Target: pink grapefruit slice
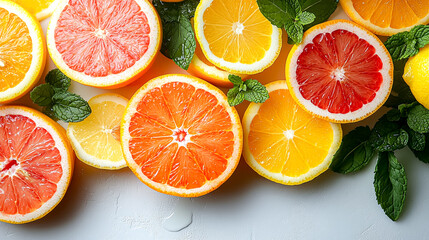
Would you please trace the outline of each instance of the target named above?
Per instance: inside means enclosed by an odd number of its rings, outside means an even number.
[[[12,106],[0,106],[0,221],[12,223],[24,223],[36,220],[46,215],[61,201],[67,189],[71,179],[73,169],[74,155],[72,148],[66,139],[65,131],[60,125],[41,113],[26,107]]]
[[[316,116],[332,122],[346,123],[359,121],[369,116],[382,106],[389,96],[393,80],[393,66],[391,57],[381,41],[375,35],[351,21],[343,20],[334,20],[317,25],[307,31],[304,35],[302,43],[293,47],[288,56],[286,67],[287,84],[293,98],[303,109]]]
[[[139,78],[150,67],[159,51],[161,40],[161,27],[158,15],[149,1],[145,0],[63,0],[53,14],[48,27],[47,38],[48,50],[54,62],[60,70],[72,79],[85,85],[103,88],[116,88],[124,86]]]

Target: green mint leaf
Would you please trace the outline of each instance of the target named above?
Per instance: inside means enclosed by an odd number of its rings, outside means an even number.
[[[408,126],[415,131],[421,133],[428,133],[429,131],[429,110],[424,107],[421,105],[417,105],[410,110],[408,115],[407,122]]]
[[[228,77],[229,81],[233,83],[234,86],[238,86],[242,84],[243,84],[243,82],[241,78],[242,77],[236,76],[238,75],[229,74]]]
[[[200,1],[201,0],[186,0],[180,3],[180,5],[179,10],[181,14],[182,15],[189,19],[193,18],[195,13],[196,8],[198,5]]]
[[[369,138],[371,132],[368,126],[364,127],[360,126],[350,132],[344,136],[340,147],[337,151],[334,156],[331,164],[330,169],[335,172],[345,174],[358,171],[367,165],[372,158],[375,152],[374,148],[370,146],[370,145],[367,141]]]
[[[425,45],[429,43],[429,26],[425,25],[418,25],[414,27],[408,32],[401,32],[390,37],[389,37],[385,43],[385,45],[392,57],[393,61],[396,61],[408,58],[417,54],[420,48],[424,47]]]
[[[398,150],[398,149],[402,149],[404,147],[408,144],[409,137],[408,133],[404,130],[403,129],[399,129],[399,130],[394,131],[387,134],[383,139],[384,140],[382,144],[378,145],[375,149],[382,152]]]
[[[63,91],[67,91],[69,88],[71,84],[71,79],[68,77],[58,69],[54,69],[49,72],[45,78],[45,82],[49,84],[54,88],[55,92]]]
[[[287,20],[289,20],[293,18],[287,11],[287,4],[285,0],[257,0],[257,2],[259,9],[266,19],[270,21],[271,23],[279,28],[281,28],[286,24]]]
[[[180,9],[181,4],[177,3],[170,3],[164,2],[160,0],[152,0],[152,3],[159,15],[163,24],[167,22],[171,22],[178,21]]]
[[[400,123],[387,120],[387,116],[385,115],[376,123],[371,133],[369,140],[370,145],[377,150],[383,152],[388,151],[392,151],[403,148],[407,145],[409,136],[407,132],[401,128]]]
[[[68,92],[59,92],[54,95],[52,99],[54,103],[52,109],[54,113],[57,118],[66,122],[79,122],[83,120],[90,115],[91,109],[89,105],[83,98],[78,95]]]
[[[375,169],[374,184],[377,201],[384,211],[387,216],[394,221],[398,219],[401,212],[403,208],[406,196],[407,188],[407,180],[404,168],[398,161],[393,152],[380,152],[378,157],[378,161]]]
[[[235,87],[234,87],[227,92],[227,96],[228,102],[230,106],[235,106],[243,102],[245,97],[244,94],[244,92],[239,91],[239,87],[237,86]]]
[[[301,4],[300,4],[299,0],[286,0],[286,11],[288,12],[292,19],[297,19],[298,17],[302,12]]]
[[[168,56],[180,67],[187,70],[195,52],[196,44],[194,32],[190,20],[186,17],[180,14],[179,18],[179,22],[172,22],[164,24],[164,38],[169,39],[164,42],[163,40],[163,48],[164,48],[163,52]]]
[[[288,35],[295,44],[297,44],[301,43],[303,35],[303,26],[301,23],[292,21],[290,21],[285,24],[285,29]]]
[[[403,78],[404,70],[406,62],[406,60],[402,60],[394,63],[394,78],[392,90],[390,95],[388,99],[385,104],[385,106],[390,107],[396,107],[401,104],[407,103],[411,103],[415,101],[416,101],[409,87],[405,82]]]
[[[239,91],[242,92],[246,92],[247,90],[247,85],[244,83],[243,83],[239,85]]]
[[[244,82],[245,86],[247,86],[247,88],[245,92],[244,93],[244,99],[248,101],[258,103],[262,103],[266,101],[269,97],[268,91],[267,90],[265,86],[263,85],[258,81],[254,79],[249,79]]]
[[[423,150],[419,151],[414,149],[410,147],[411,150],[417,158],[421,161],[425,163],[429,163],[429,144],[424,144],[426,145],[425,146]],[[429,134],[425,134],[425,143],[427,142],[429,143]]]
[[[311,23],[304,26],[304,32],[313,26],[323,22],[327,21],[332,14],[336,9],[338,4],[338,0],[300,0],[301,7],[303,12],[309,12],[314,14],[315,16],[315,20]]]
[[[386,113],[386,119],[389,121],[394,121],[392,122],[399,121],[401,118],[401,112],[400,110],[395,108],[396,109],[392,109]]]
[[[421,133],[419,133],[409,128],[404,129],[406,130],[409,136],[408,147],[413,151],[423,151],[425,148],[426,142],[425,135]]]
[[[40,106],[48,106],[52,104],[52,98],[55,93],[54,89],[50,84],[44,83],[46,84],[42,84],[34,88],[30,93],[30,97],[32,101],[36,104]]]
[[[420,105],[417,101],[412,103],[406,104],[400,104],[398,107],[399,112],[400,110],[401,116],[402,117],[407,117],[409,113],[409,111],[413,108],[418,105]]]
[[[316,18],[314,14],[309,12],[303,12],[299,15],[298,16],[298,20],[302,25],[306,25],[312,23],[315,19]]]
[[[44,107],[42,110],[42,114],[43,113],[52,119],[52,120],[57,121],[58,119],[53,111],[51,106],[46,106],[48,107]]]

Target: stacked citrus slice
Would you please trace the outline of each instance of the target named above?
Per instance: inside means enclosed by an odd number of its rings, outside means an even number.
[[[197,39],[206,58],[216,66],[229,72],[237,74],[254,74],[262,71],[271,65],[277,57],[281,48],[281,30],[271,24],[262,14],[259,10],[256,0],[239,1],[223,0],[202,0],[197,7],[194,18],[196,35]]]
[[[233,173],[240,159],[242,146],[242,132],[240,120],[235,109],[229,106],[225,95],[217,88],[197,78],[184,75],[164,75],[150,81],[137,91],[128,104],[121,126],[121,140],[126,161],[128,165],[140,180],[152,188],[160,192],[178,196],[187,197],[201,196],[219,187]]]
[[[22,96],[30,90],[40,77],[43,71],[46,59],[46,50],[43,41],[42,30],[40,25],[37,20],[21,7],[13,2],[6,0],[0,0],[0,92],[0,103],[10,102]]]
[[[393,1],[377,0],[339,0],[344,10],[352,20],[364,26],[375,34],[386,36],[390,36],[397,33],[408,30],[416,25],[429,23],[429,1],[423,0],[397,0]]]
[[[23,223],[33,221],[42,217],[52,210],[62,199],[67,189],[71,179],[73,169],[74,157],[73,151],[67,140],[64,129],[58,124],[43,114],[29,108],[13,106],[1,106],[0,111],[0,155],[0,221],[12,223]]]
[[[122,149],[120,143],[120,127],[121,119],[127,104],[129,100],[119,95],[111,93],[106,93],[91,98],[88,102],[92,111],[90,115],[84,121],[76,123],[69,123],[67,130],[67,134],[75,151],[78,158],[89,165],[103,169],[119,169],[127,166],[123,156]]]
[[[353,22],[345,20],[334,20],[317,25],[308,30],[304,35],[302,43],[293,47],[289,53],[286,65],[286,75],[288,86],[292,96],[303,109],[321,118],[335,122],[355,122],[366,118],[382,106],[389,96],[393,81],[393,66],[391,57],[381,41],[373,34]]]
[[[273,181],[284,184],[291,185],[300,184],[311,180],[326,170],[329,166],[336,151],[340,145],[342,137],[341,128],[339,124],[329,122],[315,117],[302,110],[295,102],[292,98],[289,92],[285,81],[275,81],[266,86],[269,93],[270,97],[267,101],[261,104],[251,103],[245,113],[243,118],[244,140],[243,154],[246,161],[253,169],[261,175]]]
[[[115,88],[124,86],[137,79],[151,66],[160,47],[161,35],[159,18],[154,8],[148,0],[125,0],[121,1],[109,0],[84,0],[80,1],[64,0],[59,5],[51,17],[47,33],[48,50],[56,66],[69,77],[74,80],[86,85],[103,88]]]
[[[40,0],[36,1],[32,0],[12,0],[20,5],[24,8],[34,16],[40,21],[50,16],[60,1],[61,0]]]

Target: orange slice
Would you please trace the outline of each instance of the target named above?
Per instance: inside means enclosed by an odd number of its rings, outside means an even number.
[[[20,6],[10,1],[0,0],[0,103],[6,103],[18,99],[29,91],[39,79],[43,71],[46,59],[46,49],[44,45],[42,29],[39,23],[33,16]]]
[[[66,138],[65,131],[60,125],[41,113],[29,108],[16,106],[0,106],[0,113],[0,221],[12,223],[24,223],[36,220],[46,215],[61,201],[67,189],[71,179],[74,161],[73,151]]]
[[[38,1],[30,0],[12,0],[12,1],[17,3],[21,6],[23,7],[40,21],[50,16],[57,6],[60,1],[61,0],[36,0]]]
[[[185,197],[194,197],[203,195],[216,189],[233,173],[240,159],[242,147],[242,131],[239,117],[235,109],[229,106],[225,95],[218,89],[197,78],[186,75],[164,75],[150,81],[140,88],[134,95],[127,106],[121,126],[121,141],[127,164],[139,179],[150,187],[162,193]]]
[[[261,104],[251,103],[245,113],[243,119],[244,141],[243,155],[246,161],[256,172],[270,180],[283,184],[290,185],[295,185],[310,181],[328,169],[334,155],[341,143],[342,133],[340,125],[317,118],[309,114],[303,110],[295,103],[288,90],[286,81],[276,81],[266,85],[270,98],[265,102]]]
[[[302,43],[293,47],[289,53],[286,65],[286,78],[291,95],[303,109],[314,115],[332,122],[346,123],[359,121],[369,116],[382,106],[389,96],[393,82],[393,64],[389,53],[381,41],[373,34],[364,28],[348,20],[333,20],[314,26],[305,32]]]
[[[161,27],[159,18],[154,8],[148,0],[125,0],[121,1],[109,0],[83,0],[79,1],[69,0],[63,0],[51,17],[47,32],[47,42],[50,55],[57,67],[70,78],[85,85],[103,88],[116,88],[124,86],[139,78],[150,67],[159,51],[161,40]]]
[[[413,26],[421,24],[429,24],[429,1],[425,0],[339,0],[344,10],[352,20],[362,25],[369,30],[376,34],[386,36],[390,36],[400,32],[410,30]]]

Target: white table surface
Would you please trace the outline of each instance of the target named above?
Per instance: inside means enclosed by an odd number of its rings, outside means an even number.
[[[184,239],[188,240],[213,239],[264,239],[429,239],[429,221],[429,166],[417,160],[409,150],[397,151],[397,156],[406,169],[408,180],[408,192],[404,209],[399,221],[393,223],[378,205],[375,196],[373,185],[373,172],[376,163],[375,159],[362,171],[346,176],[334,173],[329,170],[311,182],[298,186],[284,186],[267,180],[256,173],[242,159],[233,176],[217,190],[203,197],[188,199],[161,194],[151,189],[137,179],[129,169],[111,171],[95,169],[76,160],[75,170],[71,184],[63,200],[53,211],[43,218],[32,223],[21,225],[14,225],[0,222],[0,239]],[[151,70],[140,80],[126,87],[112,91],[129,98],[144,82],[156,76],[168,73],[186,73],[160,54]],[[163,221],[174,212],[180,211],[180,206],[188,205],[187,210],[193,213],[193,222],[186,228],[177,232],[167,231],[163,225]],[[290,47],[284,46],[280,56],[273,67],[254,77],[265,83],[284,78],[284,66],[286,57]],[[107,91],[84,86],[73,81],[71,90],[81,95],[87,100],[93,96]],[[27,95],[15,103],[34,107]],[[348,18],[339,6],[332,18]],[[45,73],[56,66],[49,59]],[[346,133],[356,125],[342,125]],[[242,115],[248,104],[243,104],[238,109]],[[371,124],[378,118],[374,116],[364,122]],[[49,20],[41,22],[45,32]]]

